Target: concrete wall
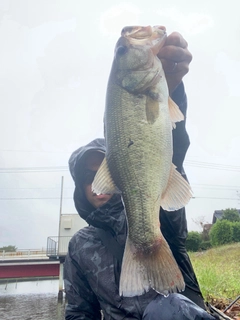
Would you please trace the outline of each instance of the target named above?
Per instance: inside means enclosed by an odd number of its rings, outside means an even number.
[[[72,236],[80,229],[87,225],[87,224],[83,219],[82,220],[78,214],[63,214],[61,215],[60,224],[59,237],[66,236]]]

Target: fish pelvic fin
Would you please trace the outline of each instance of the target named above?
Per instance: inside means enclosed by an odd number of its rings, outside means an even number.
[[[182,274],[165,239],[164,239],[162,235],[152,251],[137,250],[133,243],[128,238],[126,243],[121,271],[119,291],[120,296],[130,297],[143,294],[150,290],[151,288],[157,292],[166,296],[170,293],[175,292],[180,292],[185,289],[185,285]]]
[[[176,127],[175,123],[178,122],[182,121],[184,120],[184,116],[175,102],[169,97],[168,100],[169,109],[170,117],[172,124],[173,129],[177,128]]]
[[[111,194],[120,193],[120,191],[115,184],[112,178],[107,164],[106,157],[105,157],[100,166],[96,174],[92,184],[92,191],[97,194]]]
[[[170,175],[167,187],[161,198],[161,207],[166,210],[169,211],[174,211],[179,209],[185,206],[190,200],[193,194],[192,190],[189,184],[181,175],[176,169],[176,165],[172,164]]]

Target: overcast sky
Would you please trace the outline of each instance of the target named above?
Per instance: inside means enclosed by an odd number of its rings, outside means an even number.
[[[103,137],[103,117],[106,87],[113,57],[113,51],[121,30],[125,25],[165,25],[169,34],[174,31],[180,32],[188,42],[194,58],[190,66],[190,71],[184,79],[188,100],[188,111],[187,126],[191,141],[184,167],[194,191],[194,197],[187,206],[188,230],[201,230],[194,221],[201,220],[211,223],[213,210],[240,207],[240,141],[239,119],[240,95],[239,83],[240,65],[240,44],[239,40],[240,28],[238,1],[230,0],[226,3],[215,0],[192,1],[188,0],[150,1],[122,1],[38,0],[0,0],[0,7],[0,106],[1,110],[0,125],[0,247],[4,245],[15,245],[19,248],[39,248],[46,247],[47,236],[57,236],[60,205],[61,176],[64,176],[63,200],[62,213],[76,213],[72,200],[73,186],[67,167],[70,154],[80,146],[97,137]]]

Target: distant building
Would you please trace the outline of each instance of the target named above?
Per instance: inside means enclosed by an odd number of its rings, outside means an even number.
[[[59,229],[59,233],[58,236],[49,236],[47,240],[47,256],[50,258],[64,261],[66,255],[68,250],[68,245],[70,240],[75,233],[80,229],[86,226],[88,226],[87,225],[86,221],[81,218],[80,218],[79,214],[61,214],[60,217]]]
[[[75,233],[80,229],[86,226],[88,224],[77,214],[60,214],[59,229],[58,236],[52,236],[48,237],[47,242],[47,251],[46,253],[49,259],[57,260],[60,262],[59,267],[59,289],[58,298],[60,301],[63,297],[63,265],[68,249],[68,245],[70,240]]]
[[[213,216],[212,224],[214,224],[216,221],[221,219],[223,214],[223,211],[225,210],[215,210]],[[240,209],[237,209],[237,210],[240,216]]]

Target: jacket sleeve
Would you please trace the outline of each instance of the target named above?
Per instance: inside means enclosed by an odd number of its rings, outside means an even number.
[[[69,250],[65,260],[64,267],[64,284],[66,295],[67,300],[67,304],[65,312],[65,320],[100,320],[101,318],[100,306],[96,296],[91,289],[78,263],[71,254],[71,241],[69,245]]]
[[[164,236],[168,242],[173,252],[176,253],[185,251],[185,242],[187,235],[187,223],[184,208],[176,211],[170,212],[165,211],[161,207],[160,215],[161,229]],[[173,163],[177,166],[177,170],[186,178],[183,168],[183,163],[189,144],[189,138],[185,128],[186,120],[187,100],[185,92],[183,83],[181,83],[176,89],[173,93],[172,98],[177,105],[178,105],[184,116],[184,121],[176,123],[176,127],[173,131]]]
[[[200,293],[200,289],[190,260],[186,250],[185,244],[188,232],[187,229],[187,223],[185,211],[185,207],[176,211],[168,212],[161,208],[160,213],[161,230],[170,247],[177,262],[182,272],[186,285],[193,290]],[[177,105],[178,105],[184,116],[184,121],[176,123],[176,129],[173,129],[173,162],[177,167],[177,169],[185,179],[186,177],[183,167],[183,162],[190,143],[188,135],[186,131],[187,98],[185,92],[183,83],[181,83],[172,94],[172,98]]]
[[[181,173],[185,173],[183,171],[183,162],[187,151],[190,144],[189,137],[186,130],[186,124],[187,102],[187,96],[186,96],[183,83],[181,83],[172,94],[172,98],[173,100],[179,107],[184,116],[184,120],[180,122],[176,123],[176,128],[172,131],[173,137],[173,163],[177,166],[177,170]]]

